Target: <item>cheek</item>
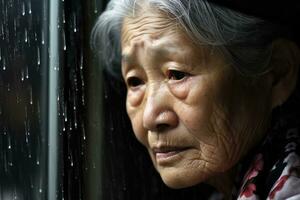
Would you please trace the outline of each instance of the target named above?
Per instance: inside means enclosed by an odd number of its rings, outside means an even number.
[[[185,103],[178,105],[181,120],[184,125],[197,142],[201,151],[201,157],[211,161],[211,168],[220,171],[224,170],[222,162],[227,161],[229,163],[233,162],[235,155],[233,155],[235,140],[233,137],[233,131],[230,122],[231,122],[230,115],[227,107],[224,107],[225,103],[223,101],[227,99],[219,89],[220,88],[215,88],[210,84],[204,84],[208,82],[202,82],[202,84],[197,85],[195,84],[191,89]]]
[[[188,95],[185,101],[179,102],[177,106],[178,112],[179,117],[184,125],[197,139],[202,140],[205,138],[209,138],[213,135],[209,133],[207,126],[212,123],[210,121],[213,112],[214,98],[211,96],[214,96],[213,91],[210,87],[205,86],[205,83],[199,82],[202,84],[191,84],[194,85],[190,87]]]
[[[139,108],[132,107],[130,103],[128,101],[126,104],[127,109],[127,113],[131,122],[132,127],[135,135],[138,141],[144,145],[146,146],[148,145],[147,138],[146,130],[143,128],[142,113],[141,109]]]
[[[127,106],[136,107],[142,103],[144,94],[144,86],[143,86],[139,88],[134,91],[128,90],[127,93],[127,97],[126,102]]]

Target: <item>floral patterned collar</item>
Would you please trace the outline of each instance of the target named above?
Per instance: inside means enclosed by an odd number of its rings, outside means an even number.
[[[240,189],[234,189],[234,199],[241,200],[257,200],[266,199],[271,200],[276,199],[286,199],[293,200],[300,199],[300,147],[299,118],[291,115],[279,120],[272,129],[270,134],[267,137],[259,150],[250,164],[246,164],[246,166],[250,166],[246,172],[242,181],[236,181],[240,183],[235,186]]]

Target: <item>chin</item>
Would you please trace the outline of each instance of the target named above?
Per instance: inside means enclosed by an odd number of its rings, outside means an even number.
[[[185,188],[197,185],[205,181],[207,177],[206,177],[204,173],[199,173],[198,171],[198,174],[194,173],[190,170],[186,169],[184,170],[167,169],[159,171],[161,177],[164,183],[169,187],[173,189],[178,189]]]

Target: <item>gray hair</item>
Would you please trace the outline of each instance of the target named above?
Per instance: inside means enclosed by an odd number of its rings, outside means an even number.
[[[114,74],[120,74],[121,49],[120,41],[122,24],[125,17],[133,16],[140,10],[144,3],[146,3],[157,10],[162,11],[179,25],[195,43],[202,45],[207,45],[219,50],[238,72],[243,75],[248,77],[257,76],[266,73],[270,68],[269,63],[272,53],[272,48],[271,44],[274,39],[280,36],[278,27],[270,23],[258,18],[246,15],[236,11],[207,2],[207,0],[111,0],[106,9],[98,19],[93,29],[91,37],[91,42],[92,48],[100,53],[100,61]]]

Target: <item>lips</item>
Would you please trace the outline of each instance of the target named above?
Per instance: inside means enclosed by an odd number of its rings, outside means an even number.
[[[171,161],[171,160],[176,158],[180,153],[190,148],[186,147],[179,147],[169,146],[166,146],[162,147],[158,147],[152,148],[152,150],[154,154],[157,161],[158,162],[162,162]]]

